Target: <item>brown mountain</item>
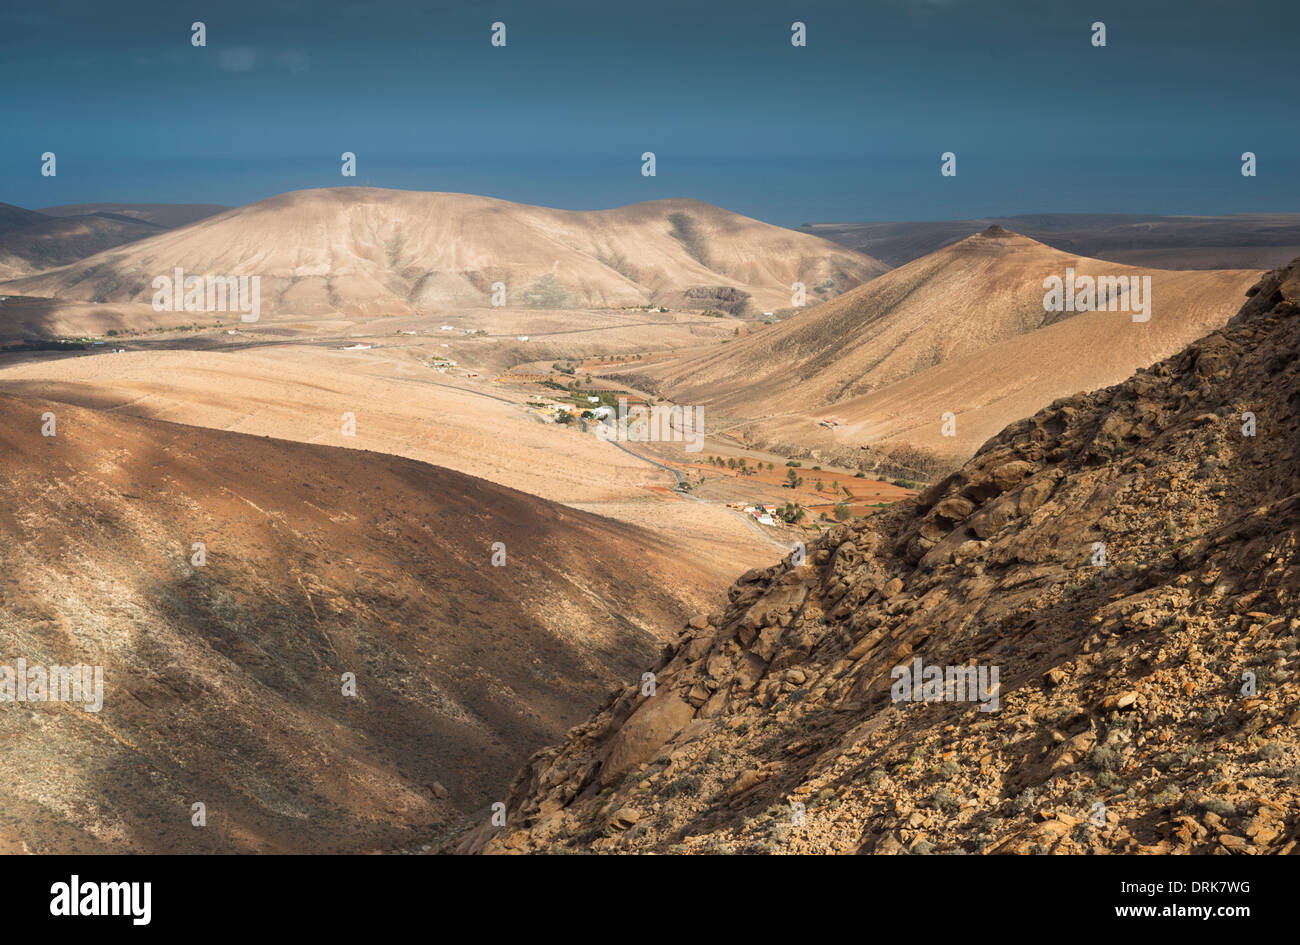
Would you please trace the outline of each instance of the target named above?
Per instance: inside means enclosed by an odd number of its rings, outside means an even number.
[[[707,405],[722,423],[751,420],[744,429],[758,440],[791,452],[810,448],[814,455],[852,462],[861,445],[904,441],[946,458],[963,458],[1004,425],[1064,395],[1117,382],[1137,368],[1170,354],[1228,319],[1258,274],[1246,271],[1185,271],[1143,270],[1067,254],[994,226],[779,323],[723,345],[647,367],[630,379],[681,403]],[[1068,268],[1082,276],[1150,277],[1150,321],[1136,322],[1128,311],[1045,312],[1044,278],[1066,276]],[[955,414],[955,436],[946,435],[941,416]]]
[[[183,226],[231,209],[227,205],[207,204],[107,203],[90,203],[40,208],[41,213],[56,217],[83,216],[89,214],[110,214],[134,219],[168,228]]]
[[[649,532],[427,464],[382,454],[297,443],[138,419],[48,401],[0,396],[0,666],[86,665],[103,667],[103,707],[98,713],[64,702],[12,702],[0,710],[0,737],[8,747],[0,803],[8,820],[0,846],[42,852],[352,851],[394,849],[435,835],[457,817],[503,791],[508,776],[537,746],[556,740],[617,681],[636,678],[669,629],[709,601],[726,579],[726,565],[699,559]],[[206,804],[207,827],[191,826],[191,806]],[[343,695],[344,673],[355,673],[356,696]],[[495,542],[504,543],[504,566],[491,564]],[[206,545],[206,563],[194,564],[194,542]],[[41,435],[52,413],[55,436]]]
[[[1300,849],[1300,681],[1300,265],[1267,273],[1230,324],[1114,387],[1062,400],[999,433],[956,473],[894,510],[828,531],[806,556],[745,574],[731,589],[726,611],[691,623],[669,653],[654,665],[655,695],[627,685],[561,746],[538,753],[514,781],[504,829],[482,822],[460,845],[474,851],[965,853],[1293,853]],[[904,677],[918,665],[938,669],[944,684],[927,692]]]
[[[1237,214],[1221,216],[1168,216],[1121,214],[1059,213],[987,218],[974,220],[810,224],[799,227],[800,231],[823,237],[868,254],[892,266],[900,266],[952,244],[989,225],[999,225],[1069,253],[1140,266],[1168,269],[1269,269],[1286,263],[1300,251],[1300,214]]]
[[[112,250],[55,271],[5,285],[10,293],[89,301],[151,301],[153,279],[180,267],[188,274],[260,275],[263,310],[269,313],[383,315],[450,306],[490,305],[496,283],[505,285],[507,306],[552,308],[660,305],[754,314],[790,305],[792,283],[802,281],[823,299],[855,286],[887,269],[875,260],[828,241],[764,223],[690,199],[659,200],[603,211],[577,212],[535,207],[470,195],[356,188],[299,191],[224,212],[135,245]]]
[[[0,278],[12,278],[75,262],[104,250],[148,237],[161,232],[163,228],[155,224],[122,216],[97,213],[77,216],[55,217],[0,204]]]
[[[45,214],[0,202],[0,232],[13,228],[31,225],[45,221],[47,218]]]

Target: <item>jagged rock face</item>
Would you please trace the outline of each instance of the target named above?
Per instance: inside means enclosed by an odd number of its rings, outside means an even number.
[[[726,612],[694,620],[654,669],[655,696],[631,684],[559,746],[536,754],[514,784],[505,828],[485,824],[460,840],[463,851],[864,852],[1293,852],[1300,808],[1300,686],[1296,681],[1300,580],[1300,265],[1266,274],[1229,325],[1116,387],[1056,402],[991,439],[963,469],[891,513],[830,530],[798,560],[745,574],[729,592]],[[983,669],[933,700],[899,700],[895,667],[917,667]],[[652,739],[644,716],[657,699],[673,711],[657,711]],[[618,745],[638,739],[637,764]]]

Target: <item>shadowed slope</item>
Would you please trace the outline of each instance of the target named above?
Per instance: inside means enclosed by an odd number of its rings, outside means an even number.
[[[12,213],[20,208],[8,208],[11,212],[0,216],[0,278],[9,279],[72,263],[108,249],[158,234],[163,228],[153,223],[105,213],[97,213],[79,216],[56,217],[24,211],[20,214]]]
[[[55,217],[78,216],[93,213],[104,213],[127,217],[169,228],[179,227],[230,209],[230,206],[214,204],[162,204],[140,203],[90,203],[39,208],[39,212]]]
[[[635,678],[667,628],[707,604],[720,572],[641,530],[412,460],[115,416],[61,404],[0,395],[0,663],[102,665],[105,691],[101,713],[55,702],[0,705],[6,774],[0,802],[27,848],[38,851],[362,850],[392,848],[435,835],[451,818],[495,800],[507,775],[536,746],[559,737],[615,680]],[[190,826],[192,803],[207,804],[208,827]],[[55,414],[57,436],[41,436],[44,413]],[[343,673],[355,673],[357,696],[343,696]],[[505,566],[490,564],[495,542],[504,543]],[[192,564],[195,541],[206,545],[206,565]]]

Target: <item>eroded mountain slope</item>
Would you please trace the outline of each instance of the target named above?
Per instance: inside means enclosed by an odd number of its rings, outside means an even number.
[[[1227,321],[1261,273],[1246,271],[1149,271],[1069,254],[993,226],[772,326],[731,341],[620,372],[629,382],[684,404],[704,404],[721,421],[759,443],[788,455],[854,464],[862,447],[902,442],[942,457],[946,472],[970,457],[984,441],[1011,422],[1061,397],[1118,383],[1135,370],[1170,355]],[[1044,279],[1077,276],[1147,280],[1149,291],[1087,312],[1044,311]],[[1128,308],[1138,300],[1147,310],[1144,315]],[[953,414],[956,428],[947,428],[942,417]]]
[[[1300,261],[1264,276],[1230,324],[1117,386],[1062,400],[1000,432],[956,473],[898,509],[832,530],[796,560],[749,572],[731,588],[725,612],[695,618],[657,664],[655,695],[629,685],[558,747],[538,753],[514,782],[504,829],[482,822],[458,847],[464,851],[893,852],[1295,852],[1300,801],[1300,687],[1295,680],[1300,613],[1300,266]],[[998,686],[966,693],[976,701],[896,701],[895,668],[931,666],[998,669]]]
[[[363,188],[336,188],[293,192],[213,215],[131,246],[121,247],[6,286],[7,292],[73,301],[151,302],[154,278],[182,269],[186,275],[260,276],[260,310],[265,314],[378,316],[452,307],[497,305],[497,286],[502,286],[506,307],[552,309],[658,305],[753,314],[790,304],[792,282],[805,281],[813,298],[829,298],[887,270],[882,263],[836,244],[685,198],[651,201],[603,211],[577,212],[525,205],[474,195]]]
[[[0,847],[45,852],[359,851],[393,849],[435,836],[447,824],[498,795],[523,759],[589,713],[609,686],[638,672],[667,633],[725,584],[726,564],[701,560],[649,532],[415,460],[127,417],[48,401],[0,395],[0,666],[91,665],[103,669],[103,709],[42,700],[0,703],[0,742],[5,745]],[[191,826],[194,803],[206,804],[207,827]],[[344,673],[355,674],[356,696],[344,694]]]

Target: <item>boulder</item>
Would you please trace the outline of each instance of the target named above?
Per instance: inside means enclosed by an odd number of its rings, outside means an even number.
[[[664,745],[694,717],[696,711],[674,693],[661,690],[655,695],[647,698],[612,738],[608,754],[600,772],[601,786],[609,786],[617,782],[630,770],[652,759]]]
[[[954,523],[960,522],[969,516],[976,508],[975,503],[968,499],[961,496],[952,496],[941,501],[934,507],[933,516]]]
[[[1050,478],[1042,477],[1031,482],[1020,492],[1017,504],[1017,511],[1021,516],[1026,515],[1038,508],[1045,502],[1050,495],[1056,482]]]

